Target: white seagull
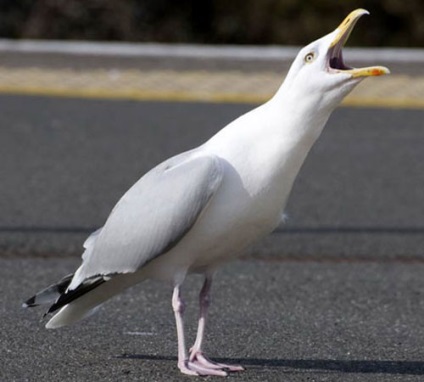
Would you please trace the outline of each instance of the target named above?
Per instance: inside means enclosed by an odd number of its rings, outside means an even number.
[[[167,160],[148,172],[126,192],[111,212],[104,226],[89,236],[85,243],[81,266],[75,272],[30,298],[23,306],[30,307],[42,304],[51,304],[46,314],[56,312],[47,324],[46,328],[56,328],[70,324],[87,316],[101,303],[128,288],[147,279],[157,279],[173,282],[172,306],[175,314],[178,342],[178,366],[182,373],[192,375],[214,375],[225,376],[230,371],[244,370],[241,366],[226,365],[211,361],[203,354],[202,347],[212,278],[217,267],[241,254],[245,248],[272,232],[279,224],[294,181],[310,149],[319,136],[331,113],[351,90],[365,77],[387,74],[389,69],[379,66],[352,68],[345,65],[342,56],[342,48],[358,19],[369,12],[358,8],[349,14],[336,30],[301,49],[280,88],[268,102],[233,121],[202,145]],[[206,277],[200,293],[200,315],[196,340],[192,348],[187,353],[183,323],[184,303],[180,294],[180,287],[189,273],[201,273]]]

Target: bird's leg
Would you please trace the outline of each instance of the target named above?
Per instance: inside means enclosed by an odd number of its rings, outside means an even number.
[[[172,301],[172,306],[174,311],[176,323],[178,343],[178,366],[180,370],[183,374],[192,375],[208,375],[225,376],[228,374],[221,370],[212,369],[190,361],[187,355],[185,343],[183,316],[185,306],[183,301],[180,295],[180,287],[178,284],[174,289]]]
[[[210,292],[212,281],[212,277],[208,275],[205,279],[203,286],[199,295],[199,306],[200,310],[197,334],[195,342],[193,346],[190,350],[190,354],[189,361],[210,369],[218,370],[239,371],[244,370],[243,367],[236,365],[230,365],[214,362],[208,359],[203,353],[202,348],[203,342],[208,309],[210,305]]]
[[[187,356],[185,344],[184,326],[183,322],[184,302],[180,296],[180,290],[179,286],[175,286],[172,299],[172,305],[174,312],[176,323],[177,334],[178,346],[178,366],[181,371],[185,374],[192,375],[198,375],[198,373],[189,369],[187,366]]]

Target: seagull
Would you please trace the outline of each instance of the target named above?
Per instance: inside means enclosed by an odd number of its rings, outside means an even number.
[[[183,374],[225,376],[230,372],[241,371],[244,367],[237,365],[228,365],[212,361],[203,353],[203,342],[213,276],[219,266],[239,256],[248,247],[273,231],[279,224],[294,181],[310,149],[319,136],[330,115],[348,93],[366,77],[388,74],[389,70],[381,65],[354,69],[344,63],[342,49],[358,19],[369,12],[363,9],[357,9],[349,14],[334,31],[301,49],[294,61],[282,85],[268,102],[236,119],[199,147],[175,156],[161,163],[141,177],[121,198],[111,212],[103,227],[91,234],[85,242],[81,265],[76,271],[38,293],[25,302],[23,307],[32,307],[43,304],[51,305],[46,314],[55,313],[45,326],[50,329],[68,325],[92,314],[100,304],[126,289],[147,279],[159,279],[173,284],[172,304],[176,323],[178,346],[178,367]],[[183,314],[185,305],[180,290],[186,276],[193,273],[204,274],[204,283],[199,296],[199,317],[197,335],[193,346],[187,351],[184,330]]]

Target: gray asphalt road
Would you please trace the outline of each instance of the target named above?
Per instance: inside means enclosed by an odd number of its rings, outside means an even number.
[[[0,100],[0,150],[2,154],[0,200],[0,255],[79,255],[82,241],[92,230],[101,225],[120,196],[146,171],[165,158],[198,145],[231,120],[253,107],[249,105],[232,105],[84,100],[2,96]],[[295,257],[370,258],[424,258],[423,170],[424,146],[423,111],[357,109],[341,108],[334,113],[323,135],[310,154],[294,188],[287,210],[290,218],[287,225],[253,251],[258,255]]]
[[[290,219],[286,226],[253,250],[259,260],[238,262],[222,270],[215,286],[207,348],[211,357],[242,363],[248,369],[242,374],[231,375],[230,379],[246,381],[420,381],[424,379],[423,292],[424,249],[423,184],[424,136],[423,111],[356,109],[343,108],[333,115],[322,137],[311,153],[295,186],[288,208]],[[71,271],[78,265],[81,243],[91,230],[101,225],[117,199],[140,175],[162,159],[198,144],[237,115],[251,108],[247,105],[100,101],[2,96],[0,100],[0,144],[1,160],[0,217],[0,338],[1,342],[0,381],[168,381],[189,379],[179,375],[176,366],[176,344],[169,286],[147,282],[108,302],[95,317],[81,325],[47,332],[40,321],[41,310],[22,311],[19,304],[32,293]],[[189,279],[185,290],[190,304],[187,314],[193,339],[196,314],[196,293],[201,281],[195,277]]]
[[[248,381],[330,381],[334,382],[347,381],[422,381],[424,377],[423,278],[424,265],[367,263],[336,264],[332,263],[296,262],[272,263],[243,261],[224,268],[216,281],[206,348],[209,355],[226,362],[242,363],[247,369],[244,373],[230,375],[229,380]],[[171,287],[163,284],[147,282],[105,304],[91,319],[74,326],[51,331],[44,329],[40,318],[43,310],[20,310],[20,300],[32,290],[43,287],[58,276],[70,271],[78,264],[77,259],[0,259],[0,283],[2,291],[0,330],[2,352],[0,360],[0,381],[183,381],[191,378],[179,375],[176,365],[176,337],[170,300]],[[184,289],[188,303],[187,324],[190,329],[189,340],[193,342],[196,316],[196,291],[200,286],[200,278],[190,277]]]

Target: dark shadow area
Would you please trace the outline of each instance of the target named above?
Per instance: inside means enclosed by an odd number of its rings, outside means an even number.
[[[231,364],[238,364],[248,367],[267,367],[290,368],[292,372],[301,371],[334,372],[345,373],[386,374],[399,375],[424,375],[424,362],[414,361],[396,361],[356,360],[302,360],[268,359],[246,358],[248,359],[236,358],[214,358],[214,361]],[[164,356],[133,354],[125,354],[115,357],[119,359],[131,359],[153,361],[170,361],[177,362],[177,357],[173,356]]]
[[[338,234],[376,234],[374,235],[383,234],[410,235],[424,235],[424,227],[367,227],[355,226],[345,227],[341,226],[337,227],[328,226],[326,227],[278,227],[272,234],[313,234],[317,235]],[[19,233],[42,234],[88,234],[98,229],[100,227],[65,227],[36,226],[30,227],[20,226],[10,227],[0,226],[0,233]]]
[[[383,227],[385,226],[377,227],[345,226],[333,227],[329,226],[325,227],[285,227],[283,226],[278,228],[274,232],[274,234],[314,234],[318,235],[323,234],[368,234],[366,235],[375,234],[386,234],[409,235],[424,235],[424,227]]]
[[[309,0],[290,2],[286,1],[274,2],[258,2],[254,0],[244,0],[242,13],[238,2],[210,0],[200,1],[188,0],[176,2],[163,0],[123,1],[106,0],[100,1],[84,1],[72,0],[60,2],[51,0],[41,1],[29,1],[1,0],[0,29],[2,38],[33,39],[72,40],[171,42],[199,44],[285,44],[296,45],[303,44],[333,30],[353,8],[355,3],[346,1],[332,2],[324,2]],[[373,22],[366,23],[369,33],[354,33],[352,37],[353,45],[378,46],[401,46],[422,47],[424,39],[421,26],[423,8],[421,0],[392,1],[388,7],[383,1],[363,0],[360,5],[371,12]]]
[[[89,234],[93,232],[100,227],[51,227],[47,226],[29,227],[22,226],[10,227],[0,227],[0,233],[14,233],[21,234],[19,233],[28,234]]]

